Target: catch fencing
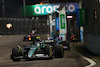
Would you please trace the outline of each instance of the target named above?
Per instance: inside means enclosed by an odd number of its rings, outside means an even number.
[[[27,34],[31,33],[32,30],[37,30],[37,32],[35,33],[40,34],[44,34],[48,33],[49,29],[48,25],[47,24],[47,20],[45,19],[31,19],[17,18],[0,18],[0,34],[1,34],[5,35],[3,34],[10,35],[23,34]],[[13,26],[9,29],[5,26],[9,23],[13,24],[11,25]]]

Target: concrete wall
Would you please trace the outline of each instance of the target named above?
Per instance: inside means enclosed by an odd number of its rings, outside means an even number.
[[[100,36],[94,36],[90,34],[85,34],[84,37],[84,44],[88,49],[89,50],[93,53],[97,55],[100,55]]]
[[[98,1],[100,0],[82,0],[82,8],[87,8],[88,12],[88,26],[84,26],[84,37],[83,35],[84,40],[84,44],[91,52],[95,54],[100,55],[100,29],[99,31],[100,27],[100,3]],[[97,17],[98,18],[95,18],[95,14]],[[96,15],[95,13],[96,10]]]

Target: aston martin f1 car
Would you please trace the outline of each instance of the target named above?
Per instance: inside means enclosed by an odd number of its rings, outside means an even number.
[[[36,42],[35,44],[32,43],[30,47],[25,47],[24,45],[23,49],[19,46],[13,48],[11,52],[10,58],[14,61],[20,61],[20,59],[24,59],[28,60],[33,58],[38,57],[38,54],[43,54],[44,56],[48,56],[48,58],[55,58],[53,57],[58,58],[63,58],[64,53],[63,49],[63,45],[62,44],[56,45],[54,45],[46,44],[45,41],[38,41],[40,42]]]

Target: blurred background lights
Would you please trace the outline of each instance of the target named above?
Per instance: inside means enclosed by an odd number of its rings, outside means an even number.
[[[13,26],[11,25],[13,24],[9,23],[5,25],[7,26],[6,27],[9,29]]]

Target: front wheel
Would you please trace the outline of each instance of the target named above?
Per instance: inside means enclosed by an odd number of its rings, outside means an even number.
[[[15,62],[20,61],[20,59],[16,59],[15,56],[11,55],[10,54],[10,58]]]
[[[46,45],[45,48],[45,54],[47,54],[51,60],[52,58],[53,60],[53,50],[51,45]]]
[[[15,58],[19,56],[19,48],[14,48],[13,47],[12,52],[10,56],[11,59],[15,62],[16,61],[20,61],[20,59]]]

